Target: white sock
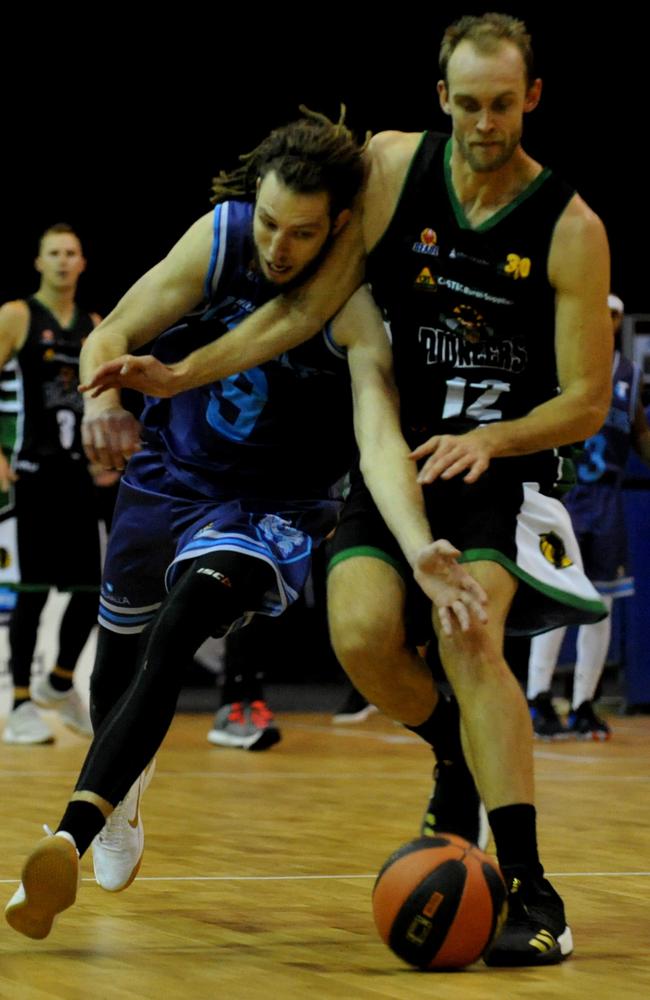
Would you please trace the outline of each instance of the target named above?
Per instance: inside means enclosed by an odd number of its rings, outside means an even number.
[[[530,701],[539,694],[550,690],[554,671],[556,666],[561,646],[566,632],[566,628],[558,628],[532,638],[528,670],[527,697]]]
[[[572,706],[575,711],[584,701],[592,701],[604,667],[609,646],[611,633],[611,611],[614,597],[600,595],[609,612],[608,616],[596,624],[581,626],[578,632],[577,645],[577,658],[574,676]]]

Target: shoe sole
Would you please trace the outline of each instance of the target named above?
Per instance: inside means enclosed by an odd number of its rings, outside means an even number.
[[[9,745],[35,746],[51,744],[55,742],[55,737],[52,735],[43,739],[37,740],[22,738],[14,738],[3,733],[2,740],[5,743]]]
[[[572,734],[573,737],[581,741],[589,741],[604,742],[611,739],[611,733],[605,733],[597,731],[586,733],[578,733]]]
[[[236,748],[251,751],[263,751],[277,744],[281,739],[281,732],[276,728],[268,728],[249,737],[235,737],[218,730],[211,730],[207,735],[207,739],[211,744],[228,748]]]
[[[488,952],[483,958],[485,964],[491,967],[526,967],[556,965],[568,958],[573,952],[573,941],[571,929],[567,924],[564,930],[556,939],[556,945],[550,950],[543,952],[532,951],[528,952],[505,952],[501,954],[497,951]]]
[[[74,903],[77,895],[79,868],[78,856],[73,845],[62,837],[49,837],[37,846],[25,863],[22,873],[22,883],[25,897],[13,905],[10,901],[5,910],[6,920],[13,929],[33,939],[43,939],[49,934],[55,917]]]
[[[366,721],[368,717],[378,711],[377,706],[370,705],[356,713],[350,714],[341,713],[333,716],[332,723],[345,724]]]
[[[137,876],[141,867],[144,851],[144,844],[143,849],[137,862],[127,879],[127,880],[117,886],[113,887],[103,884],[99,879],[95,871],[95,880],[102,890],[112,893],[119,893],[129,888]]]

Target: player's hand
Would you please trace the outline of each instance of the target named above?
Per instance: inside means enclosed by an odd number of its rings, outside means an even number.
[[[101,466],[90,464],[89,469],[95,486],[101,488],[109,488],[113,486],[119,481],[121,473],[117,470],[113,469],[106,469]]]
[[[84,449],[90,463],[106,469],[122,470],[131,456],[140,449],[140,425],[132,413],[118,405],[103,407],[87,405],[82,422],[81,432]]]
[[[410,457],[417,460],[430,456],[419,471],[417,480],[420,485],[429,484],[439,478],[446,480],[465,472],[463,479],[468,483],[474,483],[488,467],[494,451],[488,429],[477,429],[461,435],[439,435],[432,437],[412,451]]]
[[[164,364],[152,355],[136,356],[126,354],[100,365],[89,382],[79,386],[80,391],[96,398],[108,389],[130,388],[155,397],[168,398],[180,391],[177,375],[173,367]]]
[[[440,622],[444,634],[451,635],[456,627],[464,632],[468,631],[473,623],[478,622],[483,624],[487,622],[487,614],[485,608],[487,596],[480,585],[457,560],[461,553],[445,539],[438,539],[421,550],[417,557],[414,572],[415,580],[431,600],[438,611]]]

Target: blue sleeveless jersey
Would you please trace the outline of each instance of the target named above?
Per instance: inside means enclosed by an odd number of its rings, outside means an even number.
[[[353,449],[351,394],[345,351],[334,343],[329,326],[311,340],[269,362],[230,377],[167,399],[147,398],[141,418],[146,446],[160,452],[161,459],[170,474],[190,489],[213,499],[247,496],[315,499],[328,497],[329,488],[350,466]],[[205,309],[162,334],[154,343],[152,353],[166,363],[172,363],[238,325],[248,315],[278,293],[278,289],[264,279],[257,268],[252,234],[253,204],[231,201],[215,207],[212,254],[205,284]]]
[[[612,399],[609,412],[602,428],[584,443],[584,453],[576,466],[578,484],[591,484],[600,482],[604,477],[609,481],[621,482],[630,453],[632,429],[638,398],[640,382],[640,367],[616,351],[614,355],[613,370]]]

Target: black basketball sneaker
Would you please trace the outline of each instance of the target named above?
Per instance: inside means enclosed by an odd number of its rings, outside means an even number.
[[[435,765],[433,791],[420,826],[420,836],[434,837],[438,833],[446,832],[456,834],[484,849],[487,845],[489,830],[486,813],[470,771],[464,761],[441,761]]]
[[[535,737],[544,740],[555,740],[566,739],[570,736],[570,732],[559,717],[553,704],[550,691],[539,693],[536,697],[528,702]]]
[[[502,931],[484,957],[485,963],[490,966],[530,966],[558,964],[573,952],[573,941],[571,931],[566,921],[563,901],[546,878],[532,876],[525,871],[519,870],[518,874],[504,872],[508,891],[508,916]]]

